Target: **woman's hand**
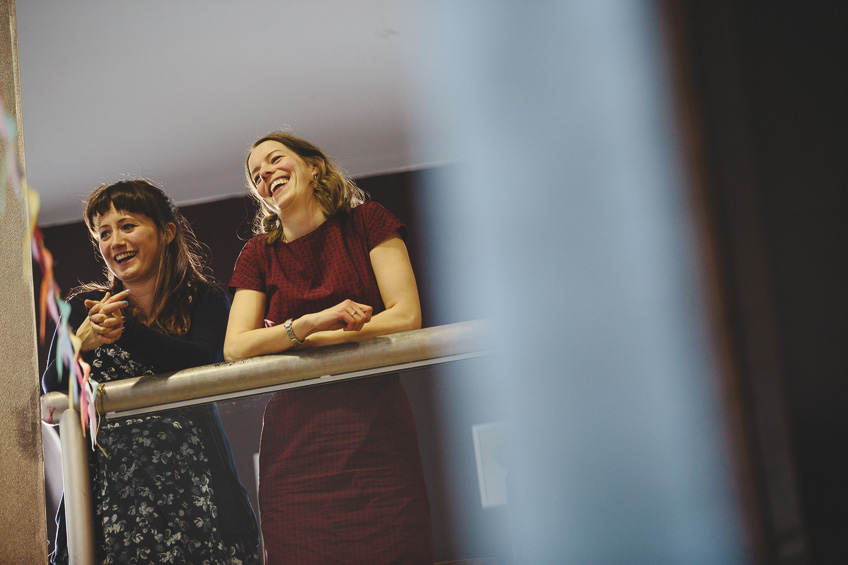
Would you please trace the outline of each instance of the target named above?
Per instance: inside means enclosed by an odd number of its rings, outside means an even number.
[[[304,317],[309,319],[311,326],[309,334],[321,331],[339,330],[350,331],[360,331],[366,323],[371,320],[373,308],[369,305],[358,303],[347,298],[342,302],[330,308]]]
[[[122,309],[128,305],[126,298],[128,291],[124,291],[112,296],[108,291],[100,301],[86,300],[85,305],[89,310],[89,314],[77,330],[76,334],[82,341],[82,351],[90,351],[104,344],[114,343],[121,337],[123,329],[123,321]]]
[[[224,356],[227,362],[262,355],[278,353],[291,349],[292,343],[285,330],[282,323],[265,328],[264,319],[266,296],[264,292],[240,288],[235,293],[232,304],[224,347]],[[293,319],[292,329],[296,337],[307,347],[342,342],[341,335],[353,337],[362,334],[336,331],[359,332],[372,320],[373,307],[348,299],[330,308]]]
[[[335,343],[345,340],[333,339],[331,332],[340,330],[348,332],[358,332],[362,330],[366,323],[371,322],[373,307],[347,299],[337,305],[315,313],[305,315],[292,321],[292,328],[296,337],[303,343],[304,347],[312,347]]]

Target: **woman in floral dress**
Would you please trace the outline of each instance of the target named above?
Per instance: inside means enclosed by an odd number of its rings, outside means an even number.
[[[84,216],[94,242],[107,267],[108,283],[84,285],[70,299],[69,323],[82,342],[83,357],[91,366],[91,378],[99,383],[183,369],[220,361],[230,302],[223,291],[206,277],[192,229],[163,190],[142,179],[101,186],[86,201]],[[98,563],[258,564],[258,532],[254,514],[236,472],[229,445],[214,404],[101,422],[97,435],[98,448],[89,454],[95,522],[95,548]],[[65,564],[68,559],[63,507],[59,507],[56,549],[50,561]],[[44,391],[67,390],[67,382],[60,382],[54,363],[49,366],[43,378]]]

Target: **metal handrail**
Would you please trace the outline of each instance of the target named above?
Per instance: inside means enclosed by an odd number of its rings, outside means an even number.
[[[377,337],[355,342],[311,349],[298,350],[239,361],[193,368],[171,373],[127,379],[99,384],[95,405],[97,413],[112,418],[144,413],[297,387],[318,385],[459,360],[486,354],[483,345],[484,321],[473,321],[446,325]],[[49,424],[61,419],[63,457],[69,457],[73,465],[66,464],[63,471],[70,563],[89,563],[94,553],[90,487],[85,452],[88,447],[81,431],[78,406],[70,409],[67,394],[52,392],[42,396],[42,418]]]

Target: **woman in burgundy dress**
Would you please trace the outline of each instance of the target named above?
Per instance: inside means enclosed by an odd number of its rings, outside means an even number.
[[[235,291],[224,348],[225,357],[230,360],[361,339],[419,328],[421,317],[417,288],[404,240],[405,226],[379,204],[365,200],[362,191],[346,178],[317,146],[282,131],[258,139],[245,162],[251,193],[261,203],[255,237],[248,241],[238,258],[229,287]],[[266,407],[261,441],[259,502],[267,563],[421,564],[433,562],[429,509],[412,413],[397,375],[388,375],[276,393]]]

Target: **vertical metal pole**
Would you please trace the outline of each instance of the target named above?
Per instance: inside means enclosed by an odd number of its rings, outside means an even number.
[[[95,563],[93,520],[93,511],[86,442],[82,433],[79,413],[75,408],[64,411],[60,419],[60,428],[63,462],[65,519],[70,565],[89,565]]]

